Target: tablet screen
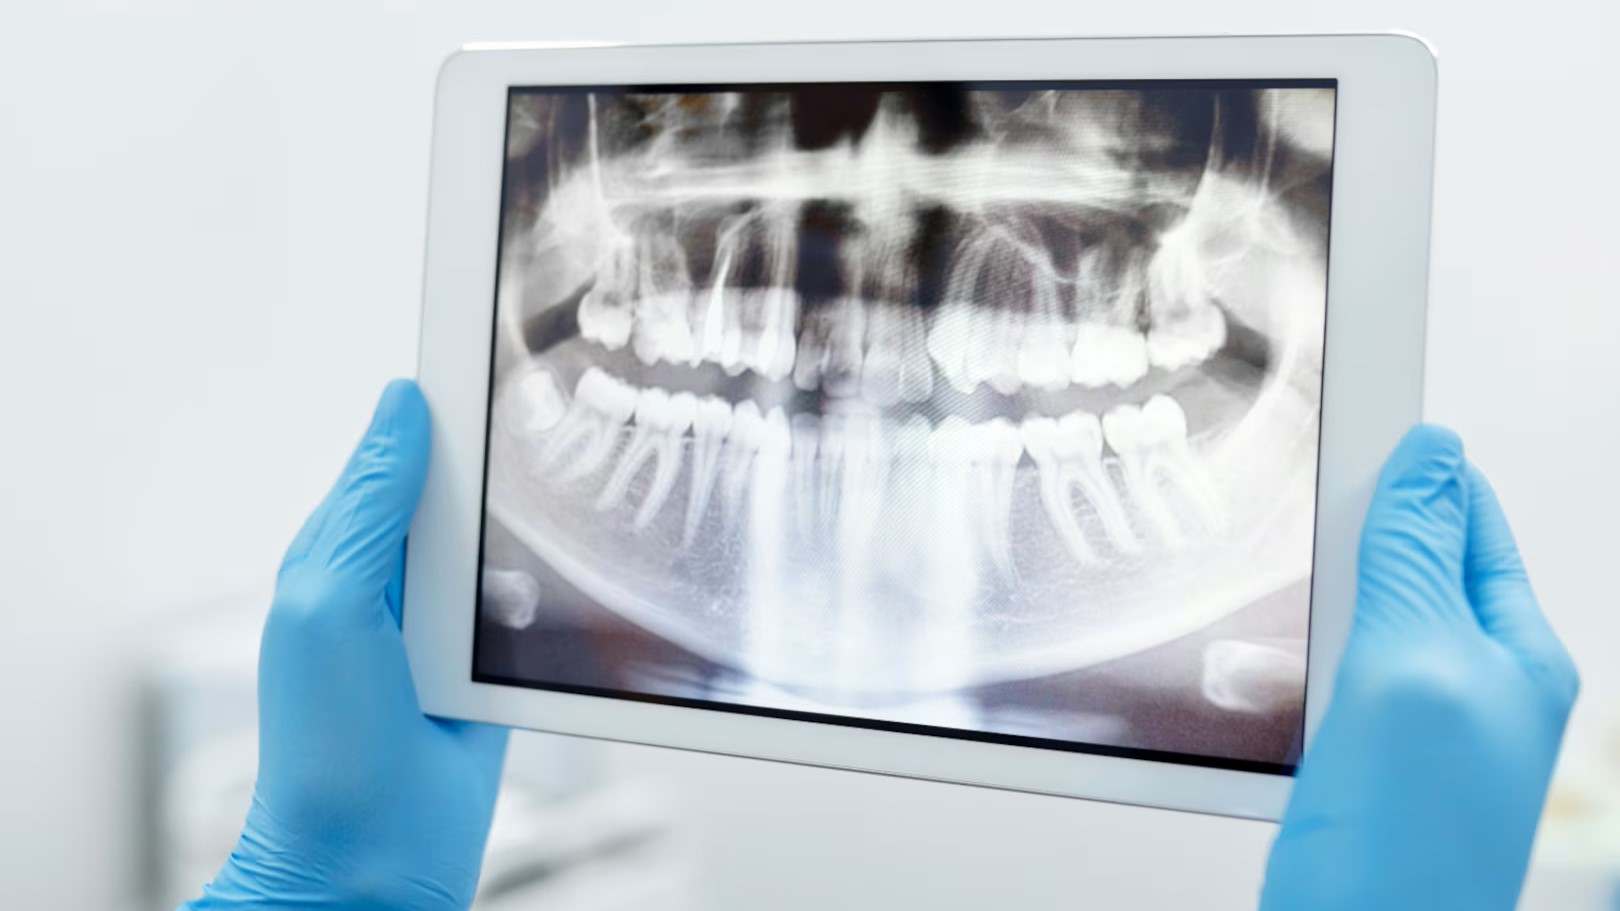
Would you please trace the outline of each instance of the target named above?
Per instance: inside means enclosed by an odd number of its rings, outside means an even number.
[[[509,94],[474,674],[477,681],[950,737],[1284,774],[1292,772],[1302,739],[1328,260],[1335,82],[1271,81],[597,86],[513,89]]]

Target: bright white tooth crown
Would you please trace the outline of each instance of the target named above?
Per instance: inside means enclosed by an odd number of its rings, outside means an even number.
[[[1147,335],[1147,353],[1154,365],[1170,371],[1197,363],[1207,358],[1225,343],[1226,325],[1224,318],[1213,302],[1203,260],[1198,251],[1194,226],[1188,220],[1163,235],[1148,269],[1147,290],[1152,328]]]
[[[1063,320],[1055,315],[1037,315],[1025,321],[1022,338],[1017,355],[1017,374],[1023,384],[1044,389],[1056,389],[1069,385],[1072,373],[1071,356],[1072,345],[1068,341],[1068,332]]]
[[[1225,344],[1227,326],[1223,316],[1216,306],[1208,304],[1161,324],[1156,324],[1147,336],[1147,352],[1150,362],[1163,369],[1173,370],[1198,363],[1206,359]]]
[[[976,319],[973,305],[963,300],[952,299],[943,302],[933,316],[927,335],[927,350],[939,372],[954,388],[965,394],[972,394],[979,382],[970,377],[967,362],[969,350],[984,340],[975,337]]]
[[[634,322],[633,311],[630,301],[611,292],[592,288],[582,297],[577,314],[581,336],[610,350],[619,350],[628,343]]]
[[[794,329],[798,318],[799,306],[798,294],[790,290],[774,287],[765,293],[763,304],[763,323],[759,344],[755,352],[755,371],[774,381],[779,381],[789,376],[794,369],[797,344]]]
[[[576,385],[575,397],[563,421],[549,437],[541,461],[547,470],[557,469],[556,480],[561,483],[576,481],[597,470],[610,456],[618,441],[620,428],[629,420],[635,409],[637,396],[635,388],[593,366],[585,371]],[[576,444],[580,447],[571,462],[558,468],[564,456],[575,450]]]
[[[537,367],[524,371],[512,389],[516,400],[518,428],[520,432],[531,435],[543,434],[553,429],[561,422],[569,407],[567,399],[551,372],[543,368]]]
[[[1111,384],[1122,388],[1131,385],[1146,375],[1149,369],[1149,360],[1145,337],[1124,327],[1103,324],[1083,323],[1077,327],[1070,363],[1070,378],[1075,384],[1095,388]]]
[[[682,292],[643,296],[637,300],[632,349],[643,363],[650,365],[663,361],[674,363],[689,363],[696,349],[688,319],[690,297]]]

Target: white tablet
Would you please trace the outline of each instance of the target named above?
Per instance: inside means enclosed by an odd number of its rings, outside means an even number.
[[[1382,35],[474,49],[449,59],[438,82],[419,380],[435,417],[432,464],[408,550],[405,633],[421,706],[429,713],[646,744],[1248,817],[1276,818],[1327,692],[1352,605],[1357,528],[1381,458],[1420,411],[1436,72],[1430,49],[1410,37]]]

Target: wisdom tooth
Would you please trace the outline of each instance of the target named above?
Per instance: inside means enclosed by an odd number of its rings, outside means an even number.
[[[631,482],[649,457],[654,460],[654,473],[643,502],[634,519],[634,528],[639,531],[648,526],[669,496],[679,472],[683,435],[692,422],[697,400],[692,394],[684,392],[671,395],[660,389],[651,388],[641,391],[635,407],[635,423],[630,440],[615,470],[596,501],[596,510],[603,511],[616,507],[622,500]]]
[[[628,343],[634,321],[632,304],[628,300],[612,291],[594,288],[585,293],[580,302],[577,315],[581,336],[610,350],[619,350]]]
[[[691,363],[696,348],[688,321],[689,295],[676,292],[642,297],[636,301],[636,318],[633,330],[633,351],[644,364],[652,365],[664,360],[674,363]]]
[[[706,512],[719,471],[722,451],[733,421],[733,410],[726,401],[714,397],[705,397],[698,400],[692,419],[693,432],[691,485],[682,542],[688,546],[693,542]]]
[[[575,396],[565,416],[548,439],[540,461],[548,471],[556,467],[563,457],[579,446],[579,454],[568,467],[557,474],[557,481],[564,483],[575,481],[597,470],[609,457],[618,441],[619,431],[635,411],[638,396],[633,387],[593,366],[583,373],[576,387]]]
[[[1097,418],[1088,412],[1076,411],[1059,420],[1042,417],[1026,419],[1021,428],[1022,441],[1035,462],[1040,474],[1042,500],[1055,529],[1071,554],[1082,563],[1094,563],[1100,558],[1088,541],[1075,512],[1071,491],[1076,487],[1095,511],[1105,533],[1117,549],[1129,553],[1139,552],[1141,546],[1125,516],[1123,507],[1101,461],[1103,434]]]
[[[1185,222],[1161,236],[1158,248],[1149,265],[1146,286],[1151,326],[1147,339],[1147,353],[1153,364],[1167,370],[1174,370],[1203,360],[1225,343],[1226,322],[1212,300],[1202,258],[1199,254],[1193,224]]]
[[[1201,469],[1188,444],[1185,414],[1175,400],[1165,395],[1155,395],[1141,407],[1122,405],[1110,410],[1103,418],[1102,427],[1109,446],[1118,454],[1128,483],[1169,544],[1177,547],[1185,542],[1185,536],[1163,494],[1162,483],[1174,483],[1194,505],[1208,528],[1218,533],[1224,531],[1224,514],[1210,482]]]
[[[531,437],[549,432],[561,422],[569,409],[567,399],[550,371],[538,366],[525,371],[509,389],[509,403],[518,431]]]

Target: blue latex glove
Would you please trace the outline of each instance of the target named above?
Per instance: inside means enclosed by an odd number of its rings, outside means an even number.
[[[1384,467],[1363,528],[1356,611],[1331,702],[1300,770],[1295,790],[1271,853],[1262,901],[1262,911],[1509,911],[1516,905],[1543,801],[1578,684],[1575,667],[1538,608],[1506,520],[1485,477],[1466,460],[1458,437],[1443,429],[1421,425],[1408,433]]]
[[[261,644],[259,675],[259,769],[253,802],[235,850],[202,897],[183,907],[197,909],[284,908],[466,909],[472,900],[507,743],[505,729],[429,718],[418,709],[399,626],[403,547],[427,466],[430,430],[426,406],[415,384],[397,380],[385,390],[369,428],[337,483],[294,539],[283,561]]]

